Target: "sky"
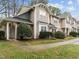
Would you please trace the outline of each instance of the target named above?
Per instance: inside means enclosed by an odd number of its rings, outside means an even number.
[[[71,12],[72,16],[77,17],[79,16],[79,0],[49,0],[49,3],[47,4],[54,6],[55,6],[61,9],[62,12],[67,11],[67,12]]]
[[[66,11],[71,13],[73,17],[79,17],[79,0],[48,0],[48,4],[52,6],[54,6],[60,8],[61,11],[64,12]],[[31,0],[24,0],[26,2],[24,3],[28,5],[28,2]],[[17,1],[21,3],[22,3],[23,0],[19,0]]]

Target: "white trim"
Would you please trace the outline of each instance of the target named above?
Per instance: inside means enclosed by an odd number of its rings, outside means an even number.
[[[46,27],[46,31],[48,31],[48,27],[47,24],[39,24],[39,32],[40,32],[42,27]]]
[[[14,23],[15,27],[15,39],[17,39],[17,25],[18,24]]]
[[[37,26],[36,15],[36,9],[35,7],[34,16],[34,39],[38,38],[37,37]]]
[[[9,35],[9,24],[11,23],[7,22],[6,29],[6,37],[8,41],[9,39],[10,36]]]

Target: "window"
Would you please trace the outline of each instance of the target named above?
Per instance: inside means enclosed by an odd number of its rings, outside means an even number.
[[[56,25],[58,23],[58,19],[54,18],[53,21]]]
[[[46,11],[42,10],[39,10],[40,15],[45,16],[46,16]]]
[[[41,31],[46,31],[46,26],[41,26]]]
[[[70,23],[70,19],[68,18],[67,17],[66,21],[69,25]]]
[[[57,23],[56,19],[55,21],[54,19],[54,23]]]

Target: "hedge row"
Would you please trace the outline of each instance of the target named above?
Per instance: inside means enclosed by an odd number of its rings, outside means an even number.
[[[79,31],[78,33],[76,32],[72,32],[74,31],[70,32],[70,36],[76,37],[79,36]]]
[[[5,40],[5,32],[4,31],[0,31],[0,40]]]
[[[62,32],[58,31],[54,33],[50,32],[40,32],[39,38],[49,38],[52,37],[50,38],[54,37],[60,39],[64,39],[65,38],[65,34]],[[78,32],[73,32],[73,31],[69,33],[69,35],[75,37],[79,36],[79,32],[77,33]]]
[[[63,32],[57,31],[55,34],[55,38],[62,39],[66,38],[65,37],[65,34]]]
[[[62,32],[58,31],[54,33],[50,32],[40,32],[39,38],[50,38],[51,37],[52,38],[53,37],[61,39],[64,39],[65,38],[65,34]]]
[[[40,32],[39,38],[46,38],[53,37],[53,33],[49,32]]]

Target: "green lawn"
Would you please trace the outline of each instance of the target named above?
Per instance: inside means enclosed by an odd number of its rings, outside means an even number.
[[[60,46],[58,47],[45,50],[38,51],[32,52],[28,52],[27,48],[25,48],[25,49],[18,45],[19,43],[12,42],[6,41],[0,41],[0,59],[79,59],[79,46],[77,45],[68,45]]]
[[[34,52],[30,55],[34,55],[34,59],[79,59],[79,46],[77,45],[66,45],[62,46],[50,49],[42,51],[36,52]]]

